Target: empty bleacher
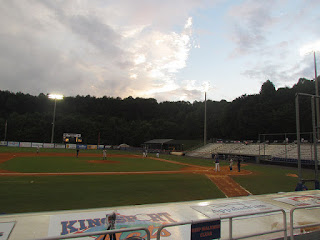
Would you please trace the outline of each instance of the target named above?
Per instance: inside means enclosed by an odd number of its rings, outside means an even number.
[[[228,155],[255,156],[271,156],[268,158],[285,159],[281,161],[286,161],[287,158],[291,160],[287,162],[296,162],[296,159],[298,159],[298,148],[296,143],[284,144],[274,143],[270,144],[266,143],[252,143],[248,144],[242,143],[210,143],[206,145],[191,152],[186,153],[187,156],[201,157],[206,158],[212,158],[212,154]],[[310,143],[302,143],[300,146],[300,156],[302,160],[310,161],[314,160],[314,145]],[[316,147],[320,156],[320,145]]]

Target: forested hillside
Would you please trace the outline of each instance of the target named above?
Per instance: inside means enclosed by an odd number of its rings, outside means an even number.
[[[62,142],[62,133],[82,133],[84,143],[97,143],[100,134],[100,144],[110,144],[114,145],[124,143],[135,146],[139,146],[145,141],[156,138],[168,138],[189,140],[203,138],[204,114],[204,102],[196,101],[192,103],[183,101],[175,102],[158,102],[154,99],[133,98],[129,97],[124,99],[108,97],[97,98],[91,95],[86,96],[66,97],[62,101],[57,101],[55,131],[54,142]],[[276,89],[272,82],[267,81],[262,85],[260,93],[255,95],[244,95],[231,102],[223,100],[219,102],[207,100],[207,132],[208,139],[214,138],[235,139],[233,140],[249,139],[256,140],[259,134],[268,133],[292,133],[296,131],[295,122],[295,96],[297,92],[315,94],[314,80],[300,79],[297,84],[289,88],[282,88]],[[54,102],[42,93],[37,96],[32,96],[28,94],[0,91],[0,140],[4,140],[5,132],[5,124],[7,120],[7,133],[6,140],[13,141],[27,141],[50,142]],[[304,97],[300,103],[302,124],[301,131],[312,131],[311,124],[310,98]]]

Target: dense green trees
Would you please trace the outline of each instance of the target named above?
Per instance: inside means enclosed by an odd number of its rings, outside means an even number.
[[[124,99],[108,97],[97,98],[89,95],[73,97],[65,97],[63,101],[57,101],[57,106],[55,132],[55,142],[62,142],[62,134],[65,132],[82,134],[84,143],[96,144],[100,134],[100,143],[116,145],[122,143],[138,146],[145,141],[155,138],[194,139],[203,139],[204,113],[204,103],[196,101],[192,103],[183,101],[173,102],[168,101],[159,103],[154,99],[133,98],[129,97]],[[240,139],[257,139],[259,134],[270,133],[295,133],[295,96],[296,92],[314,94],[314,82],[306,79],[301,79],[291,88],[282,88],[276,89],[273,83],[269,80],[263,83],[259,94],[251,95],[244,95],[231,102],[223,100],[219,102],[207,100],[207,110],[208,138]],[[54,104],[45,94],[34,96],[18,92],[0,91],[0,140],[4,140],[5,124],[7,120],[7,141],[30,141],[49,142],[51,138],[52,117]],[[302,131],[311,131],[311,117],[310,98],[305,97],[300,100]]]

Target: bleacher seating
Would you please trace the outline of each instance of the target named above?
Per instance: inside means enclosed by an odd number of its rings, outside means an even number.
[[[186,153],[187,156],[191,156],[207,158],[212,158],[212,154],[223,154],[227,155],[229,154],[233,155],[254,156],[270,156],[270,158],[284,159],[283,161],[291,162],[295,159],[298,159],[298,151],[296,143],[285,144],[281,144],[255,143],[246,144],[242,143],[210,143],[206,145],[191,152]],[[309,143],[302,143],[300,146],[300,155],[302,160],[310,161],[314,159],[314,148],[313,144]],[[319,158],[320,156],[320,146],[317,146]]]

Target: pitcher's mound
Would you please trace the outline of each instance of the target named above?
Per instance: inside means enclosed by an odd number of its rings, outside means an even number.
[[[118,161],[104,160],[90,160],[87,162],[92,163],[97,163],[104,164],[117,163],[121,163]]]
[[[287,174],[286,175],[286,176],[298,178],[298,175],[297,174],[293,174],[289,173]]]

